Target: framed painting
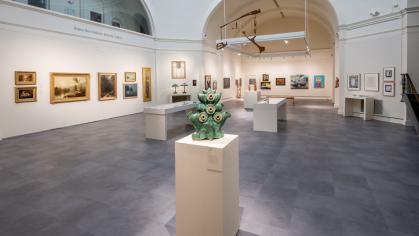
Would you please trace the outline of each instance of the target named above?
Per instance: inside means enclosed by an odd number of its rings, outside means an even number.
[[[286,84],[286,78],[276,78],[276,86],[285,86]]]
[[[301,74],[297,75],[292,75],[291,78],[290,88],[293,89],[308,89],[308,76],[306,75]]]
[[[117,99],[117,74],[115,73],[98,73],[98,98],[100,101],[113,100]]]
[[[387,67],[383,69],[383,81],[386,82],[395,82],[395,67]]]
[[[124,99],[138,98],[138,87],[136,83],[132,84],[124,84]]]
[[[143,100],[144,102],[148,102],[152,101],[152,87],[151,72],[151,68],[143,67],[142,70],[142,78],[143,96]]]
[[[230,87],[230,78],[223,78],[223,88],[225,89],[229,89]]]
[[[197,80],[193,80],[192,83],[192,84],[194,87],[197,86]]]
[[[267,82],[269,81],[269,74],[263,74],[262,77],[262,81]]]
[[[102,23],[102,14],[97,12],[91,11],[90,12],[90,20],[93,21],[97,22]]]
[[[313,78],[313,87],[316,88],[325,88],[325,76],[323,75],[314,75]]]
[[[15,85],[35,85],[36,83],[36,72],[22,71],[15,71]]]
[[[395,96],[395,83],[393,82],[384,82],[383,85],[383,94],[384,96],[393,97]]]
[[[186,65],[185,61],[172,61],[172,79],[186,79]]]
[[[136,81],[136,72],[126,72],[124,73],[125,77],[125,82],[128,83],[135,83]]]
[[[35,87],[19,87],[15,88],[15,102],[17,103],[36,102],[37,100],[37,88]]]
[[[361,89],[361,74],[348,74],[347,83],[347,90],[350,91],[360,91]]]
[[[257,91],[257,79],[255,78],[249,78],[248,90],[251,91]]]
[[[367,73],[365,74],[364,75],[364,91],[368,91],[377,92],[379,91],[379,73]]]
[[[217,82],[215,79],[212,84],[212,88],[213,90],[217,90],[217,86],[218,88],[217,83]]]
[[[263,90],[271,90],[271,82],[267,81],[263,81],[262,80],[260,89]]]
[[[84,73],[51,73],[50,86],[50,104],[82,101],[86,101],[90,100],[90,74]]]
[[[205,90],[209,89],[210,87],[211,89],[211,75],[205,75]]]

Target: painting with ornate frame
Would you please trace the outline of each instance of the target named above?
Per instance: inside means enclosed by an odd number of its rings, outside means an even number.
[[[350,91],[360,91],[361,89],[361,74],[348,74],[347,83],[347,90]]]
[[[117,99],[117,74],[115,73],[98,73],[98,98],[100,101],[113,100]]]
[[[125,72],[124,74],[126,84],[127,83],[135,83],[136,81],[136,72]]]
[[[211,89],[211,75],[205,75],[205,90],[209,89],[210,87]]]
[[[285,86],[286,84],[286,78],[276,78],[276,86]]]
[[[186,79],[186,62],[184,61],[172,61],[171,71],[172,73],[172,79]]]
[[[28,71],[15,71],[15,85],[36,85],[36,72]]]
[[[125,83],[124,85],[123,83],[124,93],[124,99],[128,99],[137,98],[138,96],[138,87],[137,83]]]
[[[37,87],[16,87],[15,90],[15,102],[17,103],[36,102],[37,100]]]
[[[152,101],[152,86],[151,73],[151,69],[152,68],[144,67],[142,69],[142,86],[143,98],[143,102],[148,102]]]
[[[90,100],[90,74],[86,73],[51,73],[50,84],[50,104],[61,103],[82,101],[86,101]]]

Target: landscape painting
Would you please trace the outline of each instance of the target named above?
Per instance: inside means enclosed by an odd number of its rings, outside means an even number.
[[[285,86],[286,84],[286,79],[284,78],[276,78],[276,86]]]
[[[98,76],[98,96],[100,101],[110,100],[114,100],[117,99],[117,74],[115,73],[99,73]]]
[[[138,96],[138,91],[137,84],[124,84],[124,99],[137,98]]]
[[[15,74],[15,85],[35,85],[36,83],[36,72],[18,71],[16,71]]]
[[[50,104],[71,102],[80,101],[86,101],[90,99],[90,74],[72,73],[52,73],[50,81]]]
[[[146,102],[150,102],[152,99],[152,87],[151,72],[151,68],[142,68],[142,79],[143,85],[142,83],[143,89],[143,101]]]
[[[125,72],[125,82],[129,83],[132,82],[136,82],[136,72]]]
[[[306,75],[300,74],[298,75],[292,75],[291,78],[291,83],[290,85],[291,89],[308,89],[308,76]]]
[[[16,103],[35,102],[37,101],[37,88],[35,87],[22,87],[18,88],[15,88],[15,101]]]

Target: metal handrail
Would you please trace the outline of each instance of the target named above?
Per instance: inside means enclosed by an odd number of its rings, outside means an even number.
[[[405,73],[407,74],[402,74],[402,88],[403,94],[413,94],[417,102],[419,102],[419,97],[414,85],[409,75],[409,74]]]

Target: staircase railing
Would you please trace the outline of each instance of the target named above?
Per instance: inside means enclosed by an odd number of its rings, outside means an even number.
[[[418,103],[419,101],[419,96],[411,79],[409,75],[409,74],[405,73],[407,74],[402,74],[402,87],[403,95],[414,95],[415,98]]]

